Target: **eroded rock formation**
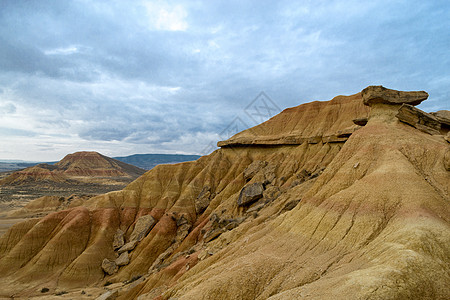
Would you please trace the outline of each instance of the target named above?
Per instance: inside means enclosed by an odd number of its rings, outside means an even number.
[[[442,128],[435,134],[429,134],[398,120],[400,94],[389,91],[376,97],[395,100],[364,105],[361,93],[350,96],[339,96],[328,102],[313,102],[285,110],[274,118],[220,143],[222,148],[194,162],[157,166],[120,191],[98,196],[85,201],[82,206],[57,212],[40,219],[33,219],[17,224],[0,238],[0,296],[28,297],[45,287],[50,295],[58,290],[77,291],[88,286],[98,288],[96,296],[106,294],[102,285],[111,283],[109,293],[123,299],[275,299],[447,299],[450,295],[448,287],[450,258],[449,147]],[[245,205],[239,205],[239,197],[248,185],[262,187],[262,194]],[[140,220],[153,218],[154,224],[141,230]],[[368,118],[364,126],[354,124],[353,119]],[[415,103],[424,95],[419,93],[407,101]],[[136,231],[142,233],[140,242],[135,236]]]
[[[428,94],[424,91],[408,91],[408,92],[389,89],[382,86],[369,86],[361,91],[362,96],[364,104],[370,106],[373,104],[404,104],[417,105],[428,98]]]

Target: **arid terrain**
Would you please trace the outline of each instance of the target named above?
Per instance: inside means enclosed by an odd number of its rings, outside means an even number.
[[[0,173],[0,236],[11,226],[24,218],[41,217],[50,212],[67,207],[72,200],[77,200],[69,205],[79,204],[93,196],[123,189],[128,184],[146,171],[94,152],[77,152],[66,157],[54,165],[40,164],[20,170]],[[45,196],[60,199],[61,205],[48,205],[47,209],[23,209],[34,200]]]
[[[338,96],[329,101],[316,101],[289,108],[267,121],[218,143],[220,149],[195,161],[155,167],[120,190],[81,199],[40,198],[29,203],[29,211],[47,211],[44,215],[17,223],[0,237],[0,297],[34,299],[178,299],[450,299],[450,115],[448,110],[428,113],[414,107],[429,98],[426,92],[404,92],[371,85],[359,93],[349,96]],[[79,180],[78,176],[106,173],[86,172],[60,162],[60,172],[39,171],[39,176],[59,182]],[[1,180],[10,183],[31,180],[26,172]]]

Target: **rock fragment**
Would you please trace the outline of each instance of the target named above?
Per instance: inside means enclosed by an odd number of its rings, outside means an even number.
[[[124,244],[124,233],[121,229],[117,229],[117,230],[114,236],[113,244],[113,248],[116,249],[117,249],[123,246]]]
[[[127,243],[123,246],[117,251],[118,253],[119,254],[120,254],[126,251],[131,251],[136,247],[137,243],[137,241],[135,240],[133,241],[131,241]]]
[[[211,189],[208,185],[204,186],[195,201],[195,205],[196,213],[199,214],[203,213],[204,210],[208,207],[210,203],[212,198],[213,198],[213,194],[211,193]]]
[[[246,186],[241,190],[239,197],[237,202],[238,206],[244,206],[250,204],[263,197],[264,187],[262,183],[257,182]]]
[[[439,111],[430,113],[432,114],[432,115],[436,117],[436,118],[441,124],[445,126],[450,127],[450,111],[448,110],[441,110]]]
[[[439,135],[441,126],[440,122],[438,121],[436,117],[417,108],[411,105],[403,104],[398,111],[396,116],[400,121],[410,125],[426,133],[433,135]]]
[[[122,253],[121,254],[115,261],[115,262],[117,266],[121,266],[128,265],[130,260],[129,259],[129,255],[127,251],[126,251]]]
[[[155,224],[156,222],[154,218],[150,215],[144,215],[139,218],[136,223],[133,231],[130,237],[130,241],[141,241],[147,234]]]
[[[113,261],[108,260],[110,259],[105,258],[102,263],[102,268],[106,274],[107,273],[108,275],[112,275],[117,272],[118,268],[117,264]]]

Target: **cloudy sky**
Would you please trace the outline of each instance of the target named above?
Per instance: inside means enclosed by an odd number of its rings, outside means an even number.
[[[245,109],[263,90],[274,107],[282,109],[314,100],[328,100],[339,94],[354,94],[369,85],[380,85],[401,90],[427,90],[431,97],[419,107],[427,111],[450,109],[450,1],[407,0],[341,1],[324,0],[306,1],[232,1],[68,0],[0,0],[0,159],[16,159],[42,161],[59,160],[66,154],[82,150],[95,150],[110,156],[128,155],[136,153],[172,153],[203,154],[210,150],[209,146],[224,138],[230,125],[251,126],[258,122],[245,113]]]

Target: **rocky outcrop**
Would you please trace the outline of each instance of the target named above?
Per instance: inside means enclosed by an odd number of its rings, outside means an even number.
[[[120,266],[124,266],[128,264],[129,264],[129,256],[128,252],[124,251],[126,252],[121,253],[119,257],[115,260],[116,265],[120,267]]]
[[[147,215],[140,217],[136,222],[134,229],[130,237],[130,241],[140,241],[144,238],[154,225],[155,225],[156,221],[151,215]]]
[[[403,104],[398,111],[396,116],[401,122],[406,123],[424,132],[431,134],[436,134],[436,135],[440,134],[441,125],[439,121],[436,117],[431,114],[425,112],[411,105]]]
[[[124,244],[124,233],[121,229],[117,229],[116,234],[115,232],[113,243],[113,247],[115,250],[121,248]]]
[[[364,105],[360,93],[349,96],[338,96],[329,101],[316,101],[291,108],[286,109],[269,120],[261,124],[243,131],[224,141],[219,141],[217,145],[221,147],[264,146],[289,145],[300,145],[309,141],[314,141],[314,143],[326,143],[330,140],[341,143],[347,140],[349,136],[343,137],[339,140],[335,138],[342,132],[351,133],[359,127],[351,122],[354,119],[367,117],[369,112],[370,108]]]
[[[361,91],[362,98],[364,104],[370,106],[374,104],[404,104],[417,105],[428,98],[428,94],[424,91],[399,91],[386,88],[382,86],[369,86]]]
[[[134,250],[138,242],[137,240],[134,240],[127,243],[116,251],[118,252],[116,253],[120,254],[124,252],[130,251]]]
[[[210,216],[209,226],[209,230],[206,231],[203,236],[203,242],[207,243],[215,239],[225,232],[232,230],[237,227],[245,220],[245,217],[235,218],[237,219],[231,218],[221,218],[215,213]]]
[[[112,275],[118,271],[118,266],[115,261],[110,261],[109,259],[105,258],[102,262],[101,268],[102,266],[103,271],[109,275]]]
[[[441,126],[450,127],[450,111],[448,110],[442,110],[435,112],[431,112],[431,113],[441,124]]]
[[[237,202],[238,206],[245,206],[250,204],[263,197],[264,187],[262,183],[258,182],[247,185],[241,191]]]
[[[201,214],[209,205],[214,195],[211,191],[211,188],[208,186],[204,186],[201,191],[197,197],[195,201],[195,207],[197,214]]]

